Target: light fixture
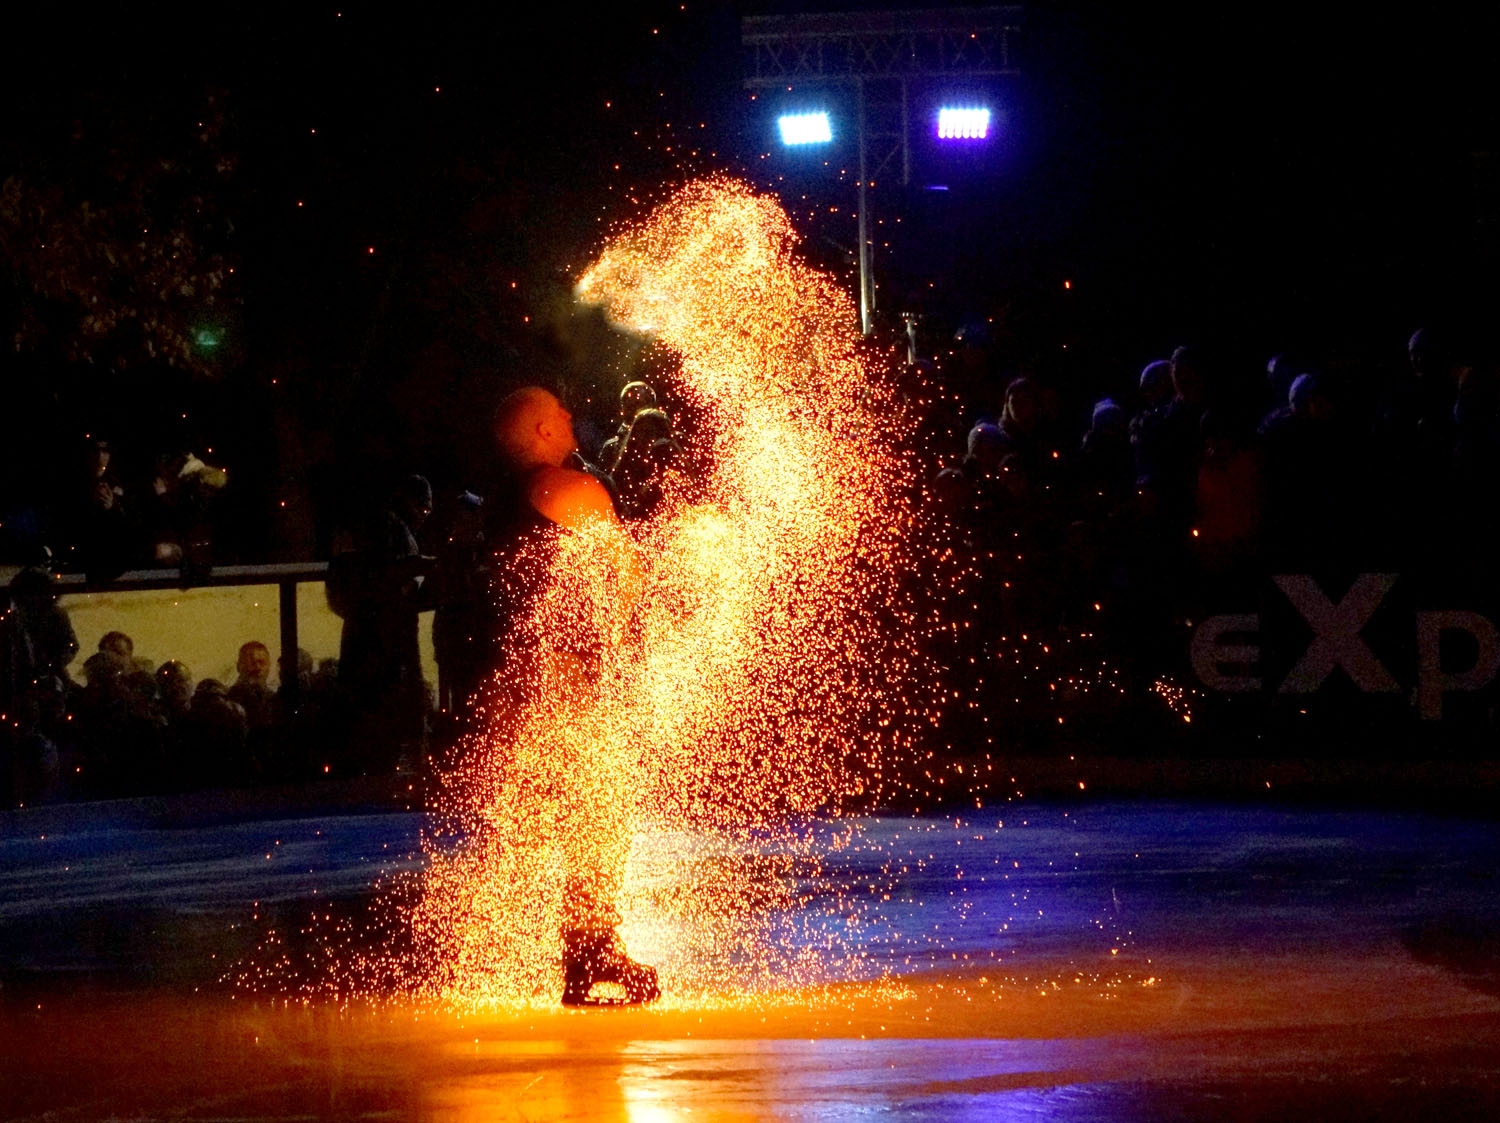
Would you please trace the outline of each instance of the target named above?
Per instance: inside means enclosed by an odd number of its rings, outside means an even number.
[[[827,112],[820,111],[807,113],[783,115],[777,120],[783,143],[789,146],[828,142],[832,140],[831,126]]]
[[[990,109],[981,107],[970,108],[944,107],[939,110],[937,135],[939,139],[973,140],[986,138],[991,116]]]

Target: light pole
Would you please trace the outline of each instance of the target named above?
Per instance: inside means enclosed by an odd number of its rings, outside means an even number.
[[[1021,6],[988,7],[744,17],[741,24],[747,89],[852,87],[856,104],[859,184],[857,210],[860,320],[864,334],[872,332],[875,303],[868,187],[899,154],[902,186],[910,183],[911,169],[908,101],[909,81],[962,82],[1018,73],[1010,59],[1011,38],[1020,30]],[[827,115],[822,113],[824,128],[817,140],[832,140]],[[871,97],[873,85],[886,92],[886,98]],[[981,133],[954,133],[954,137],[983,138]]]
[[[858,110],[858,197],[857,208],[860,322],[862,334],[868,336],[873,329],[874,289],[870,259],[871,253],[867,188],[868,184],[866,130],[866,112],[863,79],[856,79]]]

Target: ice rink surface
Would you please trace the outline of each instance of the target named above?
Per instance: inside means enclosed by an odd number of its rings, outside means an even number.
[[[894,986],[836,982],[750,1001],[676,1000],[651,1010],[500,1010],[481,1014],[291,1003],[230,992],[218,979],[275,925],[364,899],[379,873],[408,866],[421,824],[417,815],[335,813],[288,820],[166,826],[148,803],[45,808],[7,815],[0,841],[0,1119],[847,1120],[1500,1119],[1500,822],[1403,811],[1180,803],[1021,803],[953,818],[869,819],[827,874],[875,887],[860,917],[858,975],[888,974]]]

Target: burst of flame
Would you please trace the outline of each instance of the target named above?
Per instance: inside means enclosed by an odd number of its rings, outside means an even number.
[[[887,716],[869,719],[884,695],[895,709],[909,655],[890,637],[906,512],[893,430],[899,426],[858,343],[854,303],[829,277],[799,260],[792,225],[777,202],[729,179],[694,182],[609,243],[578,284],[578,295],[626,326],[648,331],[680,361],[680,392],[696,422],[687,439],[694,472],[669,478],[661,507],[644,523],[557,534],[512,567],[540,590],[486,701],[487,730],[467,744],[464,763],[445,781],[436,810],[449,826],[428,845],[429,864],[411,918],[418,941],[416,988],[461,1003],[554,997],[559,989],[564,883],[583,872],[598,897],[617,906],[632,956],[660,964],[667,993],[703,995],[790,977],[839,931],[787,933],[818,863],[818,831],[791,826],[810,813],[836,813],[848,797],[880,782],[875,740],[896,736]]]

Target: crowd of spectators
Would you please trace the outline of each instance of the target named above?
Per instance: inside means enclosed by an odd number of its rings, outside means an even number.
[[[328,605],[344,621],[339,655],[317,665],[302,651],[291,690],[283,667],[280,688],[271,688],[272,653],[263,642],[248,641],[237,651],[235,680],[196,679],[184,662],[140,657],[124,632],[108,632],[73,677],[69,670],[80,651],[67,612],[58,602],[51,555],[21,570],[12,581],[0,631],[6,663],[0,700],[6,763],[3,785],[13,797],[107,797],[301,781],[322,776],[391,775],[419,770],[434,741],[451,738],[495,657],[491,547],[505,533],[490,516],[505,507],[467,489],[442,502],[435,519],[433,491],[424,477],[408,476],[334,538],[326,585]],[[107,580],[133,564],[184,565],[203,547],[202,512],[218,483],[194,456],[163,461],[143,501],[113,475],[108,442],[91,441],[78,537],[96,580]],[[594,462],[574,453],[574,463],[604,482],[624,519],[647,517],[661,501],[664,471],[684,455],[652,387],[636,381],[621,393],[619,427]],[[431,610],[438,683],[424,679],[418,639],[418,614]]]
[[[1148,363],[1113,394],[1068,408],[1058,387],[1025,375],[1006,380],[998,409],[955,432],[925,491],[939,517],[939,546],[950,558],[956,613],[970,622],[939,655],[965,675],[976,713],[1004,702],[1009,721],[1057,724],[1084,704],[1075,687],[1101,678],[1101,667],[1134,698],[1176,693],[1193,682],[1188,657],[1192,622],[1217,613],[1255,611],[1267,600],[1273,574],[1309,574],[1337,601],[1358,572],[1397,573],[1435,605],[1493,612],[1500,436],[1496,367],[1479,354],[1423,329],[1411,336],[1405,361],[1381,379],[1337,361],[1324,366],[1283,354],[1263,364],[1264,378],[1244,379],[1222,355],[1186,345]]]
[[[118,630],[105,633],[81,666],[80,683],[67,670],[79,652],[78,640],[49,573],[42,565],[21,569],[9,584],[9,603],[0,619],[0,649],[5,661],[0,700],[6,768],[0,784],[11,799],[104,798],[301,781],[329,772],[331,736],[338,724],[337,660],[328,659],[315,669],[308,653],[299,651],[294,690],[270,685],[272,661],[266,644],[252,639],[237,650],[235,678],[229,683],[210,677],[195,680],[191,669],[175,658],[159,663],[137,652],[130,636]]]
[[[1043,376],[984,377],[999,393],[993,413],[970,414],[946,437],[929,427],[926,453],[938,457],[922,495],[944,564],[921,579],[941,589],[935,656],[957,674],[971,723],[1003,709],[1013,730],[1088,714],[1090,683],[1137,700],[1186,675],[1187,634],[1195,618],[1244,608],[1273,573],[1310,573],[1333,590],[1361,570],[1417,574],[1484,611],[1495,548],[1493,493],[1500,482],[1500,388],[1495,367],[1425,329],[1411,336],[1404,366],[1378,381],[1349,366],[1275,355],[1253,381],[1234,377],[1220,355],[1186,345],[1152,361],[1108,396],[1080,402]],[[327,584],[329,606],[345,621],[340,655],[314,668],[306,653],[272,690],[270,649],[256,640],[239,647],[234,681],[197,680],[181,661],[138,658],[128,635],[110,631],[82,664],[81,684],[67,673],[79,650],[45,560],[14,577],[0,630],[5,662],[0,710],[9,744],[6,784],[12,792],[106,796],[301,780],[321,775],[384,774],[417,768],[433,739],[451,736],[496,656],[488,608],[493,596],[496,498],[465,489],[436,500],[425,478],[409,476],[335,541]],[[148,487],[135,491],[114,475],[108,442],[89,442],[75,540],[104,577],[138,561],[187,566],[204,548],[204,514],[223,478],[190,453],[161,457]],[[659,505],[667,471],[689,469],[670,416],[649,384],[633,381],[620,393],[618,425],[590,460],[575,453],[575,466],[597,475],[625,520],[647,518]],[[431,610],[438,682],[424,680],[418,646],[417,616]],[[987,731],[960,723],[956,735],[971,739]]]

